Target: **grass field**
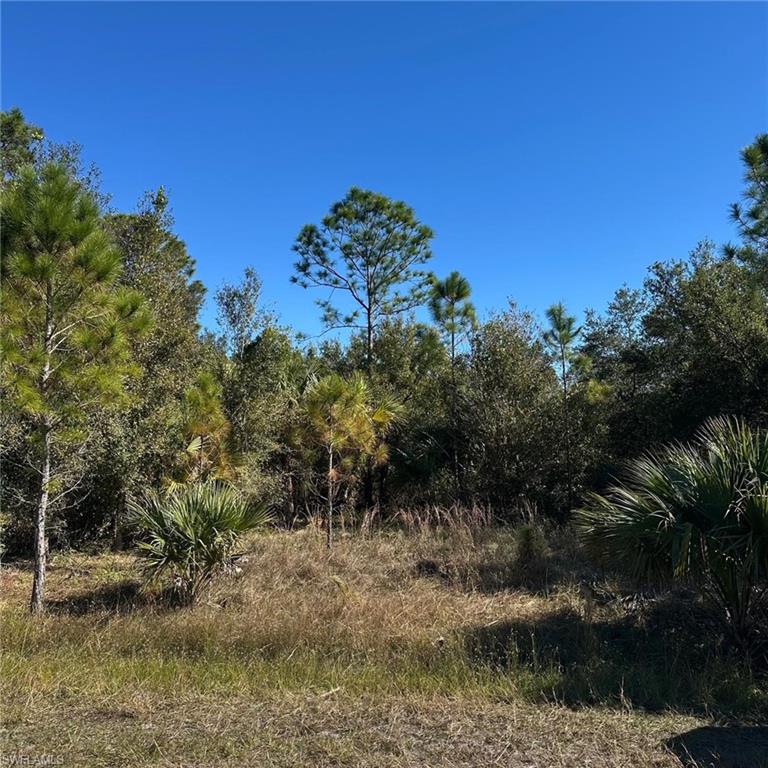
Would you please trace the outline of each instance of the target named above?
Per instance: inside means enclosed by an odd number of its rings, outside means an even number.
[[[133,556],[125,554],[58,554],[49,575],[49,612],[41,620],[28,618],[25,608],[31,581],[28,563],[6,564],[2,576],[2,665],[3,765],[30,759],[77,766],[560,766],[678,766],[683,765],[768,766],[768,687],[718,648],[718,626],[687,592],[661,592],[636,600],[615,579],[595,574],[581,561],[568,532],[552,532],[533,557],[519,553],[521,537],[514,531],[490,529],[473,532],[459,527],[446,531],[343,536],[329,557],[316,530],[271,534],[255,540],[241,573],[223,579],[193,608],[172,608],[157,588],[144,588]]]

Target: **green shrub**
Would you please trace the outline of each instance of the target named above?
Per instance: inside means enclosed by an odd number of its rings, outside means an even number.
[[[178,594],[184,602],[194,602],[216,573],[232,566],[244,553],[234,551],[244,533],[263,526],[269,522],[270,516],[264,505],[251,503],[233,487],[217,482],[209,482],[179,487],[165,494],[150,491],[140,503],[132,503],[130,509],[132,521],[138,532],[140,553],[145,560],[145,567],[153,579],[170,572]]]
[[[516,551],[516,565],[522,576],[535,576],[540,574],[544,567],[546,548],[546,541],[543,530],[535,523],[524,523],[515,529]]]
[[[638,575],[661,574],[692,580],[719,609],[720,614],[735,640],[746,650],[753,650],[760,641],[768,597],[768,432],[750,429],[742,420],[721,418],[707,421],[689,445],[675,444],[656,453],[646,455],[631,464],[625,481],[610,488],[605,496],[592,494],[590,506],[575,513],[574,523],[579,536],[595,557],[612,566],[630,566]]]

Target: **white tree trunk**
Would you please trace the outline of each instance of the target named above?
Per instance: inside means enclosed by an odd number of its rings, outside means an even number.
[[[33,585],[30,609],[32,613],[41,613],[44,608],[44,595],[47,558],[47,537],[46,533],[47,513],[49,497],[50,469],[50,429],[46,424],[44,438],[44,452],[41,477],[41,490],[36,519],[35,553]]]
[[[44,595],[48,548],[46,530],[51,472],[51,436],[52,426],[50,413],[46,413],[42,421],[43,451],[41,473],[41,488],[36,519],[34,575],[30,611],[34,613],[41,613],[44,608]],[[40,385],[42,398],[45,403],[51,369],[51,361],[53,342],[53,294],[52,285],[49,280],[46,290],[46,321],[43,341],[45,353],[45,360],[41,376]]]

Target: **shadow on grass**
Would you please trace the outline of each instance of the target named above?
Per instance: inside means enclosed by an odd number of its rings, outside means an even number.
[[[685,768],[768,768],[768,727],[729,726],[723,727],[711,727],[697,728],[669,739],[665,746],[676,755]]]
[[[126,580],[107,585],[62,599],[48,601],[47,608],[48,612],[64,615],[84,615],[90,613],[110,612],[124,614],[146,609],[150,607],[154,610],[168,611],[178,608],[178,602],[172,589],[165,589],[158,593],[149,593],[143,590],[141,582],[134,580]]]
[[[755,678],[748,668],[723,650],[718,626],[704,610],[673,596],[651,602],[643,611],[587,621],[576,611],[564,610],[532,620],[502,622],[469,629],[464,636],[464,648],[471,663],[500,672],[512,671],[524,694],[534,699],[548,699],[574,706],[597,705],[635,706],[651,711],[662,711],[672,708],[697,714],[715,713],[734,718],[768,715],[768,686]]]
[[[564,581],[566,576],[563,571],[561,562],[557,558],[550,556],[544,556],[534,561],[522,564],[514,560],[500,560],[481,563],[477,569],[475,589],[486,594],[493,594],[509,589],[524,589],[532,594],[543,595],[549,594],[552,587]]]
[[[574,576],[570,573],[563,574],[562,563],[553,557],[547,557],[532,563],[522,565],[513,559],[488,560],[471,566],[455,566],[437,559],[423,559],[416,561],[414,569],[415,575],[422,578],[431,578],[450,583],[456,583],[469,590],[489,594],[493,594],[512,589],[518,590],[522,589],[532,594],[543,596],[550,594],[553,587],[567,580],[572,581]]]

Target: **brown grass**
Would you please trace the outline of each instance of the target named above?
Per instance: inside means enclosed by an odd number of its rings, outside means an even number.
[[[595,576],[578,556],[567,533],[550,531],[541,551],[519,562],[517,532],[457,525],[448,530],[343,537],[329,556],[314,529],[257,538],[239,576],[219,580],[201,604],[190,609],[171,609],[157,588],[141,589],[131,555],[58,555],[50,568],[49,614],[35,621],[24,613],[31,578],[26,563],[4,568],[2,575],[4,746],[7,754],[63,755],[70,765],[142,765],[407,766],[674,766],[682,763],[664,743],[727,718],[746,726],[766,717],[768,694],[763,684],[717,650],[713,626],[711,642],[702,642],[703,609],[686,596],[667,594],[639,607],[628,605],[616,580],[601,582],[601,599],[587,603],[579,584]],[[745,730],[733,753],[743,757],[761,735]]]

